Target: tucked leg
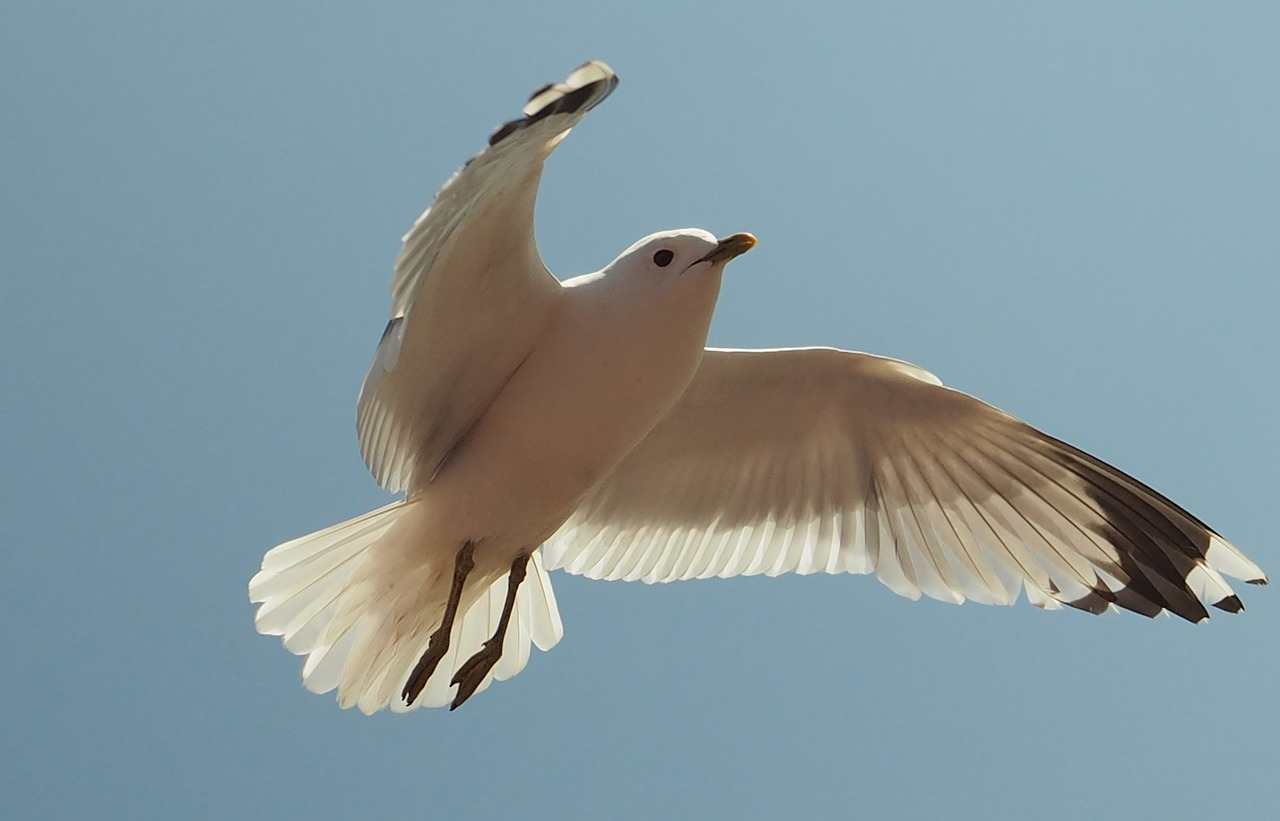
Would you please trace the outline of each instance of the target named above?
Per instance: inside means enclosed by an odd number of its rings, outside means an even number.
[[[460,667],[450,684],[458,684],[458,691],[449,710],[457,709],[473,694],[502,655],[504,638],[513,610],[519,586],[525,579],[529,555],[519,556],[512,564],[508,578],[507,591],[499,623],[493,636],[486,640],[482,648]]]
[[[449,648],[451,634],[465,583],[469,574],[474,568],[474,542],[467,540],[457,554],[455,560],[454,573],[449,595],[440,626],[431,634],[428,646],[406,682],[401,694],[406,704],[412,705],[421,693],[439,663]]]

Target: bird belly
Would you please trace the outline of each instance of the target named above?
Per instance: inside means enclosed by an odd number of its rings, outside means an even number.
[[[587,321],[554,323],[488,408],[449,455],[433,481],[421,491],[435,518],[460,541],[469,538],[477,541],[477,554],[497,552],[506,561],[541,544],[571,515],[585,495],[609,473],[661,419],[688,384],[701,358],[706,334],[659,334],[650,339],[603,321],[595,328]]]

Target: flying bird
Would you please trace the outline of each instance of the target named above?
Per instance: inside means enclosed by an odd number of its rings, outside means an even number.
[[[548,571],[558,569],[596,579],[656,582],[756,574],[874,573],[893,591],[907,597],[1010,605],[1023,593],[1034,606],[1102,612],[1112,608],[1204,621],[1208,606],[1234,613],[1243,608],[1224,576],[1263,585],[1263,571],[1198,518],[1136,479],[903,361],[836,349],[725,350],[704,347],[726,264],[756,244],[754,236],[683,229],[652,234],[633,244],[600,271],[559,282],[544,266],[533,234],[535,199],[546,159],[579,120],[616,88],[617,76],[595,60],[534,93],[518,117],[495,130],[484,149],[449,179],[405,237],[394,270],[390,316],[358,397],[357,430],[363,460],[382,488],[405,497],[373,512],[280,545],[268,552],[248,588],[260,633],[282,636],[286,649],[304,656],[304,686],[367,712],[462,704],[474,694],[523,670],[533,647],[548,651],[564,634]]]

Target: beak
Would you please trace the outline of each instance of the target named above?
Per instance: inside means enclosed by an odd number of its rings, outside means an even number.
[[[757,244],[756,238],[751,233],[737,233],[719,240],[715,248],[695,263],[708,262],[715,264],[726,262],[748,251]]]

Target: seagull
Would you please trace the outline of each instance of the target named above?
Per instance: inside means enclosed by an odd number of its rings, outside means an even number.
[[[1007,605],[1024,596],[1039,608],[1170,613],[1193,622],[1244,608],[1224,577],[1265,585],[1264,571],[1191,513],[1122,471],[900,360],[828,348],[737,350],[704,347],[726,264],[757,244],[747,232],[719,238],[700,229],[669,230],[641,238],[601,270],[561,282],[544,267],[534,236],[535,199],[546,159],[579,120],[613,91],[619,79],[606,64],[593,60],[533,94],[519,117],[495,130],[484,149],[448,180],[405,237],[394,270],[390,316],[358,397],[357,432],[363,460],[380,486],[404,497],[375,511],[277,546],[266,553],[248,588],[259,633],[282,636],[286,649],[304,656],[303,685],[366,712],[460,705],[494,681],[510,679],[526,666],[533,646],[549,651],[564,634],[548,571],[558,569],[596,579],[656,582],[748,575],[872,573],[902,597]]]

